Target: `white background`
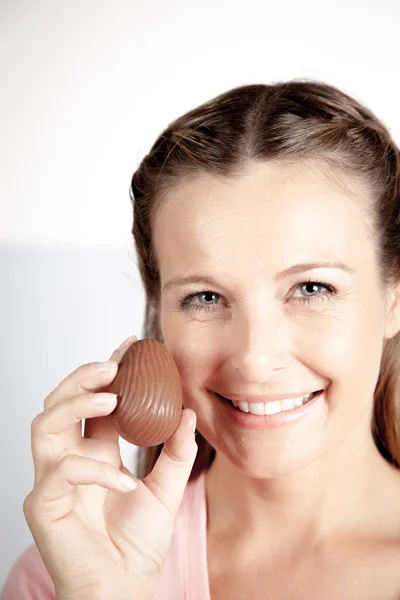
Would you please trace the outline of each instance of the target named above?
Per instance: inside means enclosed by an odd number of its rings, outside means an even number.
[[[389,128],[398,144],[400,139],[398,48],[400,5],[399,0],[289,0],[285,2],[218,0],[102,0],[0,1],[0,277],[2,414],[0,435],[1,463],[0,587],[19,553],[32,541],[22,513],[22,502],[32,487],[33,473],[30,451],[30,422],[42,410],[43,398],[70,372],[85,362],[107,359],[115,347],[131,334],[142,335],[144,299],[131,242],[132,210],[128,194],[131,175],[160,131],[179,114],[232,87],[248,83],[266,83],[300,77],[315,78],[336,85],[368,105]],[[127,467],[132,468],[135,449],[121,443]]]

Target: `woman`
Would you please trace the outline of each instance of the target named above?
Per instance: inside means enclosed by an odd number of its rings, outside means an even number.
[[[147,299],[144,337],[162,340],[175,358],[182,380],[185,406],[179,428],[163,447],[140,451],[140,474],[134,492],[123,494],[117,476],[122,471],[133,479],[121,463],[117,436],[108,417],[117,402],[107,392],[130,340],[112,355],[109,371],[96,371],[91,363],[75,370],[46,398],[44,410],[32,423],[35,484],[23,507],[36,544],[26,551],[14,567],[2,596],[6,599],[102,600],[108,598],[219,600],[260,599],[388,600],[400,597],[400,454],[396,410],[400,381],[400,153],[386,129],[370,111],[336,88],[317,82],[291,81],[284,84],[244,86],[227,92],[176,120],[162,133],[133,176],[134,238]],[[79,424],[86,418],[84,439]]]

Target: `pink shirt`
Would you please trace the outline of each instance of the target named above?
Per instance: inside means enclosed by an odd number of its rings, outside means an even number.
[[[170,549],[165,561],[155,593],[152,600],[210,600],[207,560],[206,531],[207,524],[206,495],[205,483],[207,474],[203,472],[196,480],[188,483],[176,521]],[[13,566],[0,597],[0,600],[55,600],[54,586],[35,544],[26,549]]]

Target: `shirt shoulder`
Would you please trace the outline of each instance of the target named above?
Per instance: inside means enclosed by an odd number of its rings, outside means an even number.
[[[209,591],[206,552],[206,508],[205,485],[205,475],[203,471],[198,478],[188,483],[182,501],[174,526],[172,541],[161,572],[159,581],[154,594],[153,600],[209,600]]]
[[[37,548],[35,543],[26,548],[15,562],[8,576],[0,597],[1,600],[55,600],[55,590],[54,585]]]

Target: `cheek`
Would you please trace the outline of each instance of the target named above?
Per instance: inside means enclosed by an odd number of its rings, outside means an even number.
[[[349,370],[350,364],[354,361],[358,346],[357,342],[358,338],[357,334],[354,329],[336,321],[330,317],[321,315],[316,318],[312,317],[306,320],[306,327],[297,328],[293,336],[293,354],[299,361],[310,367],[316,372],[329,378],[335,371],[343,373]]]
[[[166,346],[171,353],[177,366],[181,379],[184,395],[184,397],[190,394],[190,390],[197,389],[204,387],[204,383],[216,367],[215,362],[218,358],[221,352],[221,348],[216,348],[215,337],[210,334],[209,330],[206,326],[199,324],[195,326],[189,324],[188,326],[174,327],[169,328],[164,326],[163,331],[163,335]]]
[[[305,318],[292,329],[293,335],[293,353],[297,359],[328,379],[351,378],[359,381],[361,377],[368,387],[375,383],[379,373],[383,340],[383,330],[384,324],[379,310],[369,310],[355,300],[343,307],[334,309],[330,308]]]

